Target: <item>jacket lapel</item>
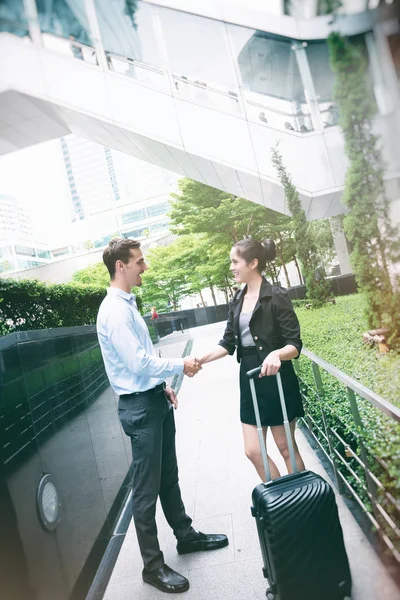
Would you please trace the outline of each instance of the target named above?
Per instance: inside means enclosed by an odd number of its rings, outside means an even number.
[[[271,297],[272,295],[272,286],[263,276],[262,284],[261,284],[259,297],[254,308],[253,313],[251,317],[250,322],[252,322],[258,310],[261,308],[262,304],[262,300],[267,297]]]
[[[238,336],[239,334],[239,319],[245,293],[247,289],[246,285],[242,290],[240,290],[236,297],[232,302],[233,316],[233,330],[235,335]]]

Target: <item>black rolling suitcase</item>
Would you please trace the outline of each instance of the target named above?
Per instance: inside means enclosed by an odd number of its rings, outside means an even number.
[[[254,378],[260,374],[261,367],[248,372],[264,466],[268,482],[259,485],[252,491],[252,515],[255,516],[264,565],[263,572],[270,585],[266,595],[269,600],[341,600],[351,597],[351,575],[334,493],[330,485],[320,476],[310,471],[298,472],[290,430],[280,374],[277,374],[277,381],[284,420],[284,424],[294,473],[272,481],[268,464],[265,444],[263,438],[254,382]]]

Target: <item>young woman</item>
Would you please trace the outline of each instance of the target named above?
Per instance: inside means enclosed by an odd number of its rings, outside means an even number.
[[[265,440],[269,426],[279,450],[285,461],[289,473],[292,471],[280,404],[277,384],[275,375],[280,370],[295,451],[297,466],[301,471],[305,468],[294,438],[296,418],[304,415],[298,381],[290,360],[299,356],[302,346],[299,323],[287,293],[285,289],[271,285],[262,275],[267,263],[275,258],[275,246],[272,240],[261,242],[251,239],[246,239],[236,243],[230,252],[231,268],[236,282],[245,284],[244,288],[236,293],[230,303],[227,323],[224,335],[217,348],[198,359],[201,365],[221,358],[237,350],[237,358],[240,363],[240,416],[243,430],[245,453],[254,465],[261,479],[265,482],[265,477],[249,383],[245,372],[262,364],[261,376],[255,382],[263,431]],[[281,475],[272,459],[268,457],[273,479]]]

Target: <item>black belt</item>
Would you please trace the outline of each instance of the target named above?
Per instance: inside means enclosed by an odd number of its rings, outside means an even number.
[[[165,389],[167,385],[166,382],[162,382],[162,383],[148,390],[143,391],[139,392],[134,392],[130,394],[126,394],[120,395],[120,398],[124,398],[133,396],[142,395],[155,395],[164,392]]]

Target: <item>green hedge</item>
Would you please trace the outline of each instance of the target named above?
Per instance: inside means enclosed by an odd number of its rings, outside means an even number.
[[[306,348],[393,403],[399,405],[398,392],[400,388],[400,355],[393,351],[383,356],[379,355],[376,349],[363,344],[362,335],[368,328],[364,310],[365,298],[360,294],[336,298],[337,305],[327,305],[319,309],[295,308],[300,321],[303,343]],[[365,400],[358,398],[358,406],[363,426],[362,436],[366,445],[371,470],[385,486],[387,491],[398,501],[398,491],[400,487],[400,424],[389,418]],[[361,459],[361,453],[358,432],[354,422],[345,386],[320,368],[324,390],[322,401],[328,426],[336,431]],[[297,363],[306,410],[323,430],[320,401],[315,393],[315,386],[310,361],[303,356]],[[363,470],[354,458],[347,456],[342,444],[333,436],[333,443],[347,465],[351,467],[360,479],[365,483]],[[347,470],[339,460],[337,466],[370,509],[370,501],[363,487]],[[395,523],[399,523],[399,511],[378,488],[377,493],[379,501]],[[378,517],[383,530],[399,551],[400,545],[395,533]],[[318,435],[320,442],[329,454],[329,449],[323,437]]]
[[[102,300],[106,294],[106,289],[99,287],[76,284],[45,284],[36,280],[17,280],[0,278],[0,334],[4,335],[16,331],[21,331],[73,326],[95,324],[98,309]]]

